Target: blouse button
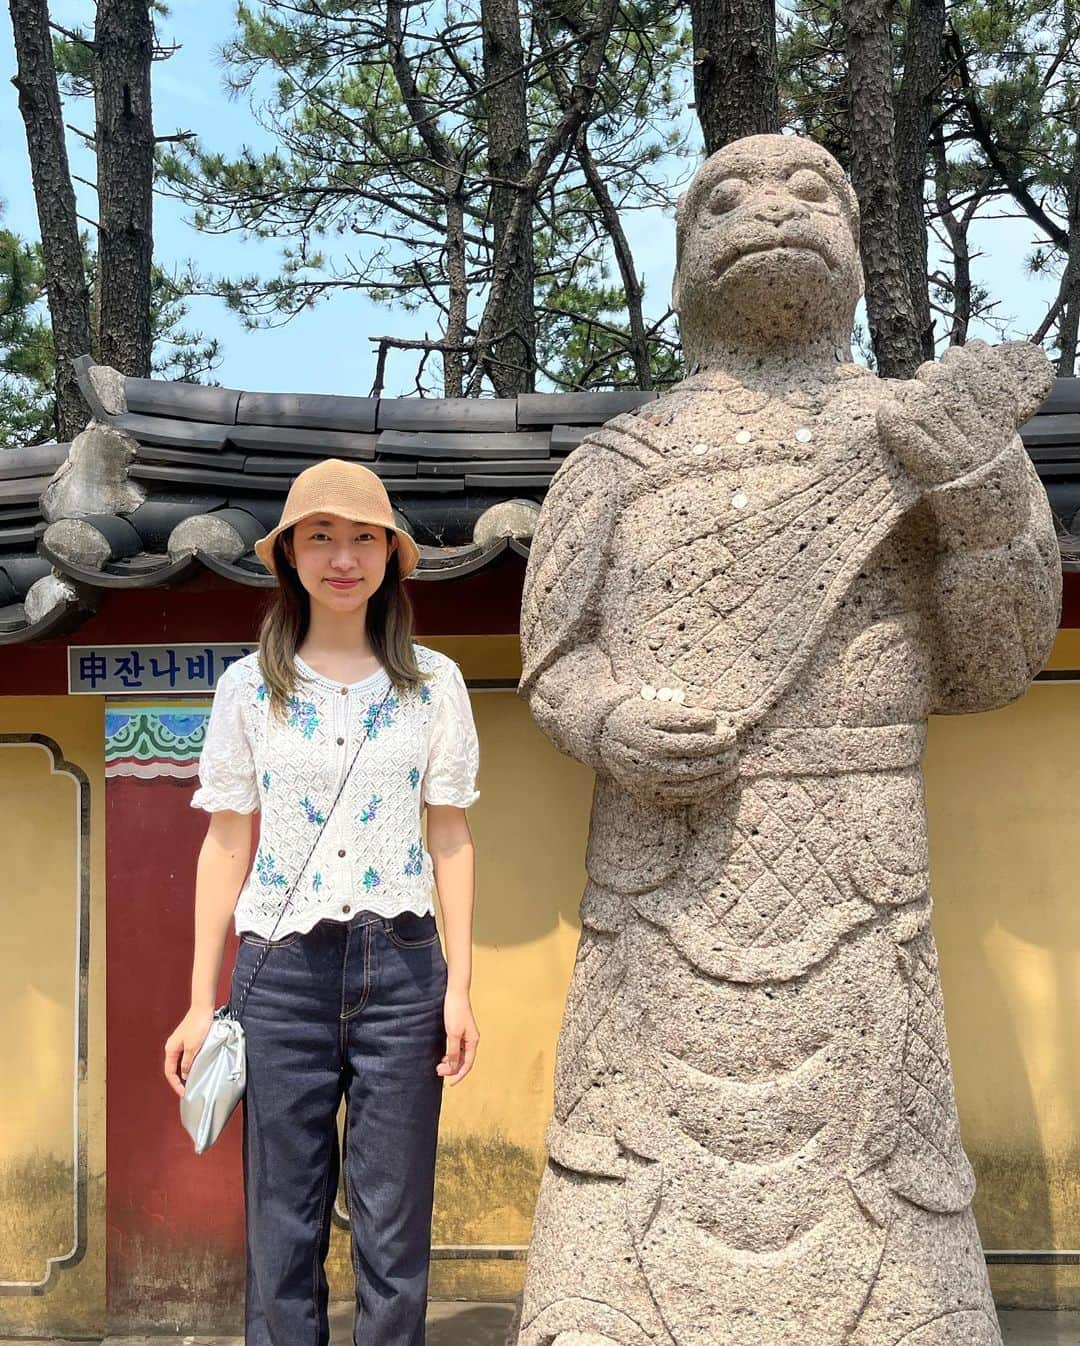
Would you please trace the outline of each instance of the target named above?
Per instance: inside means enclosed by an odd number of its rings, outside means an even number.
[[[337,852],[339,858],[344,858],[347,852],[343,849],[339,849],[338,854]]]
[[[340,689],[341,695],[346,696],[349,694],[349,687],[344,686]]]
[[[342,906],[342,912],[345,914],[349,914],[351,911],[351,906],[347,904]]]
[[[338,737],[336,741],[338,746],[343,746],[346,740],[342,737]]]

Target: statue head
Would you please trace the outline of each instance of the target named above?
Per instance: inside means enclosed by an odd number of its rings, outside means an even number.
[[[863,288],[858,244],[859,218],[856,197],[836,159],[810,139],[785,135],[756,135],[734,141],[715,153],[699,169],[677,207],[677,255],[673,298],[688,362],[715,363],[726,352],[742,350],[785,352],[830,343],[848,354],[856,304]]]

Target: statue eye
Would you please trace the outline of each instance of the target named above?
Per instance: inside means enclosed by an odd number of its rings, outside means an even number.
[[[818,202],[826,200],[830,194],[830,188],[824,179],[817,173],[810,169],[801,169],[794,173],[788,180],[787,187],[793,194],[803,200]]]
[[[721,215],[733,209],[739,202],[745,193],[746,185],[743,180],[736,178],[731,178],[720,181],[713,189],[708,198],[707,209],[712,215]]]

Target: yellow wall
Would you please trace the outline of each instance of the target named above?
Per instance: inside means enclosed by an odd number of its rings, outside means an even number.
[[[0,1333],[103,1333],[105,1320],[104,1241],[104,1044],[103,707],[99,698],[0,698],[0,736],[47,735],[89,782],[91,841],[88,857],[80,847],[80,791],[76,780],[44,745],[0,741],[0,826],[4,839],[4,931],[0,986],[0,1078],[5,1082],[0,1113],[0,1283]],[[82,1258],[47,1278],[50,1258],[62,1258],[76,1246],[76,1211],[85,1211],[86,1242]],[[81,997],[87,1008],[87,1071],[79,1095],[75,1026]],[[89,867],[89,919],[82,932],[89,945],[89,961],[81,973],[78,956],[83,862]],[[75,1154],[80,1134],[87,1158],[80,1175]]]
[[[932,721],[926,767],[936,916],[950,1043],[964,1138],[979,1180],[976,1212],[987,1249],[1080,1249],[1080,1071],[1080,924],[1075,861],[1080,834],[1080,755],[1076,750],[1080,710],[1080,682],[1037,683],[1018,704],[990,714]],[[1080,1305],[1080,1266],[1012,1267],[991,1268],[998,1301],[1037,1306]]]

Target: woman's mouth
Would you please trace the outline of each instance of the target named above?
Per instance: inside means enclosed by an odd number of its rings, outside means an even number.
[[[359,579],[327,579],[325,582],[332,588],[342,591],[347,591],[361,584]]]

